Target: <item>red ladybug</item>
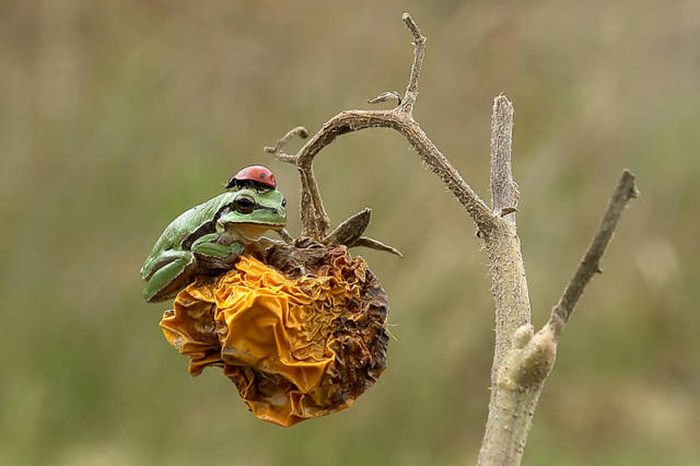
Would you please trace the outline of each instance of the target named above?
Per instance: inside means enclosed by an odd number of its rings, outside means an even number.
[[[226,189],[243,186],[250,184],[261,186],[268,189],[276,189],[276,180],[271,170],[264,166],[260,165],[252,165],[242,169],[227,182]]]

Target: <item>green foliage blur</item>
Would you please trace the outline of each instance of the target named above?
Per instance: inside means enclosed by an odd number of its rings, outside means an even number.
[[[386,90],[403,90],[412,57],[410,38],[401,21],[402,11],[410,11],[429,40],[416,116],[428,134],[479,193],[488,198],[489,121],[493,96],[505,91],[516,107],[513,169],[521,191],[519,223],[536,325],[543,323],[587,244],[623,167],[636,172],[642,196],[628,209],[603,264],[605,273],[591,284],[563,336],[558,361],[540,402],[524,461],[528,465],[687,465],[700,463],[700,358],[698,177],[700,169],[700,5],[697,1],[488,1],[283,2],[126,0],[117,2],[3,0],[0,9],[0,465],[114,465],[461,465],[475,462],[486,417],[493,331],[490,278],[472,223],[437,178],[424,169],[401,136],[387,130],[369,130],[342,137],[318,157],[315,167],[327,208],[335,223],[367,205],[374,210],[370,234],[403,250],[405,259],[361,249],[392,298],[389,367],[380,380],[347,411],[284,429],[259,421],[247,412],[232,384],[214,369],[193,380],[186,372],[186,360],[165,343],[157,324],[166,305],[142,303],[139,267],[162,229],[176,214],[221,191],[223,182],[244,164],[268,163],[290,200],[290,231],[298,232],[298,179],[293,167],[274,162],[261,148],[300,123],[313,130],[343,108],[367,108],[366,99]]]

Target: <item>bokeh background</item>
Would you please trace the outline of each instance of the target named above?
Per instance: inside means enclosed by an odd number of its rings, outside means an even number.
[[[362,250],[392,299],[389,370],[347,411],[284,429],[258,421],[247,412],[231,384],[214,369],[193,380],[186,373],[186,360],[165,343],[157,324],[166,304],[148,305],[141,301],[138,268],[164,226],[181,211],[220,192],[222,183],[243,165],[262,161],[272,167],[291,202],[290,231],[298,233],[298,182],[293,168],[273,161],[260,150],[299,123],[313,130],[341,109],[366,107],[365,100],[384,90],[403,90],[413,54],[401,12],[410,10],[429,40],[416,116],[431,137],[482,196],[488,197],[489,120],[493,96],[504,90],[516,106],[514,169],[522,194],[520,225],[535,321],[542,325],[584,249],[623,167],[636,172],[643,196],[628,209],[603,265],[606,272],[591,284],[562,340],[558,362],[541,399],[524,461],[525,465],[700,465],[700,358],[698,176],[700,172],[700,6],[697,1],[454,1],[252,2],[215,0],[199,2],[62,0],[58,1],[2,1],[0,5],[0,436],[0,464],[113,465],[167,464],[298,465],[456,465],[475,462],[486,416],[493,322],[488,270],[471,222],[436,177],[426,171],[398,133],[372,129],[342,137],[318,157],[316,168],[326,205],[335,223],[366,205],[375,209],[370,234],[403,250],[405,259]]]

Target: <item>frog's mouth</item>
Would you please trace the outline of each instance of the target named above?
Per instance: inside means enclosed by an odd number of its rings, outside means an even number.
[[[278,224],[250,223],[239,223],[235,225],[234,230],[237,236],[241,237],[244,241],[248,241],[252,242],[257,241],[268,231],[273,230],[278,231],[285,227],[284,225]]]

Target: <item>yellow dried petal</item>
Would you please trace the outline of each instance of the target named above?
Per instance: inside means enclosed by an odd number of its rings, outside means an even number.
[[[297,279],[288,277],[252,256],[243,255],[232,270],[214,279],[201,278],[177,295],[173,311],[167,311],[160,324],[166,340],[180,352],[190,357],[189,373],[196,376],[208,365],[223,366],[224,374],[233,381],[252,412],[259,418],[285,426],[346,408],[377,378],[385,366],[386,333],[385,324],[387,308],[386,299],[377,281],[360,258],[350,256],[344,247],[330,248],[323,264],[313,272]]]

